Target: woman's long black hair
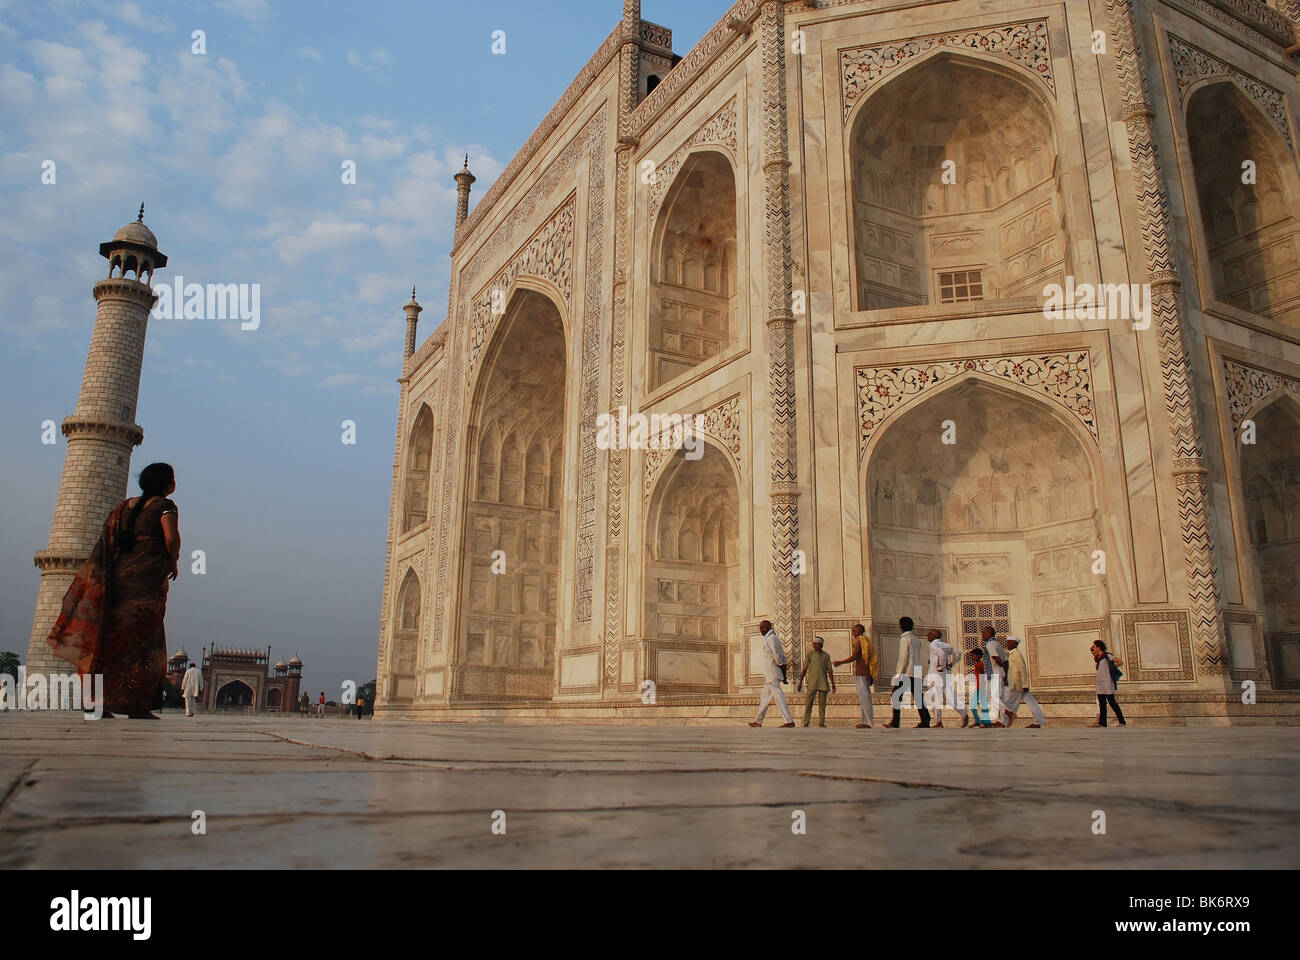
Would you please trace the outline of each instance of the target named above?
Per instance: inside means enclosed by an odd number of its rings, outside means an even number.
[[[135,544],[135,525],[140,512],[147,501],[153,497],[164,497],[175,476],[173,467],[167,463],[157,462],[146,466],[141,472],[138,480],[142,495],[138,498],[136,503],[127,513],[124,519],[122,528],[119,532],[119,541],[124,549],[130,550]]]

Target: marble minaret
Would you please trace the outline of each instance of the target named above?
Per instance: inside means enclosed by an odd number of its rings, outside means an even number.
[[[457,183],[458,191],[457,209],[455,223],[458,228],[468,216],[469,202],[471,185],[477,180],[468,168],[468,155],[466,155],[463,169],[453,176]]]
[[[41,571],[41,581],[26,663],[29,671],[65,672],[69,665],[53,657],[45,640],[60,611],[64,595],[75,574],[90,553],[109,512],[126,495],[132,448],[142,442],[143,430],[135,421],[147,322],[156,297],[151,288],[154,270],[165,266],[168,258],[159,252],[155,235],[143,224],[143,203],[137,220],[119,229],[111,240],[100,245],[100,254],[110,261],[109,275],[94,285],[93,294],[97,302],[97,314],[75,412],[63,420],[62,431],[67,438],[67,450],[47,548],[35,554],[35,564]]]

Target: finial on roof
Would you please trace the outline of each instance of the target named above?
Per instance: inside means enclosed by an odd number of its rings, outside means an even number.
[[[143,222],[143,216],[145,204],[142,202],[139,209],[138,217],[136,222],[141,223]]]
[[[463,169],[468,169],[468,153],[466,153],[465,156],[464,162]]]
[[[416,287],[413,283],[412,292],[412,302],[416,302]]]

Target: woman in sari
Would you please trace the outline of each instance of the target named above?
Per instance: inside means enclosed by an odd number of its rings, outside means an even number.
[[[56,656],[75,664],[80,675],[104,675],[105,718],[121,712],[132,718],[158,718],[151,711],[160,699],[166,668],[165,611],[169,579],[176,580],[180,544],[177,507],[168,497],[176,489],[173,467],[164,463],[152,463],[140,473],[141,496],[124,500],[111,512],[93,551],[66,592],[61,613],[47,640]]]

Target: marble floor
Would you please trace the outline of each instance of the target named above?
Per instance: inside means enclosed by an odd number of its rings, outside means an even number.
[[[0,713],[0,868],[481,867],[1231,868],[1300,867],[1300,727],[945,730],[823,728],[673,727],[642,725],[529,725],[205,717],[190,720],[169,711],[160,721],[87,721],[65,714]],[[195,810],[204,811],[206,834],[191,831]],[[1093,833],[1098,810],[1105,814],[1105,835]]]

